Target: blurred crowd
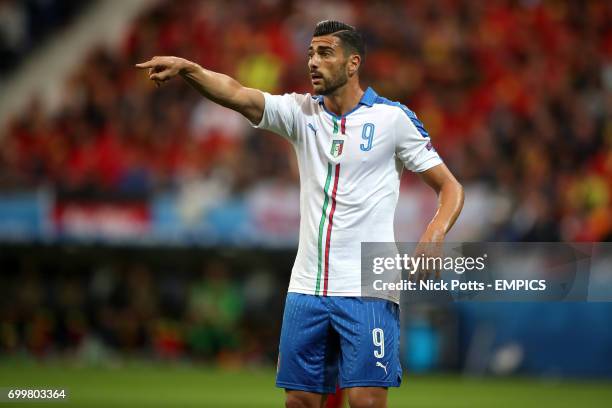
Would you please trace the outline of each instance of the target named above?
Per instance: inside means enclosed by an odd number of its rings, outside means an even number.
[[[244,84],[272,92],[309,92],[306,51],[315,22],[331,17],[353,23],[364,32],[369,47],[361,81],[385,97],[402,102],[418,113],[447,164],[466,187],[478,186],[505,197],[510,206],[501,210],[491,235],[480,240],[595,241],[612,239],[612,34],[612,3],[604,1],[500,1],[456,0],[371,2],[365,1],[189,1],[161,3],[137,20],[119,49],[95,49],[65,86],[65,99],[59,111],[49,115],[37,100],[5,129],[0,140],[0,187],[5,188],[50,185],[60,192],[95,197],[150,194],[200,180],[216,180],[237,195],[261,182],[297,183],[290,147],[280,138],[253,131],[242,117],[202,99],[179,80],[157,89],[132,65],[156,55],[176,55],[191,59],[208,68],[234,76]]]
[[[73,257],[71,262],[47,262],[36,256],[2,258],[3,268],[14,273],[0,275],[0,354],[6,357],[32,356],[38,358],[74,358],[84,362],[109,364],[127,357],[146,357],[167,360],[191,360],[224,365],[269,364],[275,361],[279,319],[269,319],[271,311],[280,314],[283,300],[269,268],[242,270],[226,259],[196,256],[190,265],[170,266],[151,261],[156,255],[149,254],[148,259],[128,261],[108,257],[105,261],[93,262],[88,257],[83,265]]]
[[[16,68],[24,57],[53,34],[61,29],[81,10],[92,0],[0,0],[0,73],[4,73]]]

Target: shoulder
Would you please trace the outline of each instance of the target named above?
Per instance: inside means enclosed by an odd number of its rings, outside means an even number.
[[[381,96],[377,96],[373,106],[379,106],[393,113],[396,123],[404,123],[415,127],[424,137],[428,137],[429,135],[425,129],[422,122],[418,118],[415,112],[399,102],[390,100]]]
[[[277,112],[295,116],[296,113],[312,110],[312,107],[318,103],[308,94],[295,93],[273,94],[263,91],[265,100],[265,109],[271,112]]]
[[[404,105],[399,102],[390,100],[386,98],[381,96],[377,96],[373,103],[373,106],[381,108],[397,114],[398,116],[410,119],[414,118],[415,119],[417,118],[416,114],[410,109]]]
[[[310,103],[317,104],[319,100],[317,95],[312,95],[308,93],[300,93],[292,92],[290,93],[286,93],[281,95],[277,95],[286,101],[295,103],[301,105],[306,103]]]
[[[311,115],[317,112],[321,99],[318,95],[312,95],[308,93],[297,93],[290,93],[283,95],[286,99],[285,102],[287,105],[291,105],[291,108],[298,118],[299,117],[305,115]]]
[[[313,106],[318,105],[319,101],[318,96],[307,93],[304,94],[300,93],[293,92],[291,93],[287,93],[280,95],[274,95],[266,94],[267,97],[277,98],[278,103],[286,106],[283,107],[287,107],[291,106],[296,107],[300,107]]]

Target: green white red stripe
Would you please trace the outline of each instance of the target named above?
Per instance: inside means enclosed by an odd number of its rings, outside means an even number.
[[[323,234],[326,217],[327,209],[329,201],[329,187],[331,179],[332,171],[332,164],[328,163],[327,175],[324,190],[324,200],[320,222],[319,226],[318,237],[318,268],[316,284],[315,295],[320,295],[320,288],[321,278],[323,270],[323,257],[322,253],[323,241]]]
[[[326,296],[328,289],[329,267],[329,257],[331,244],[331,237],[333,226],[333,218],[336,206],[336,196],[340,171],[340,163],[336,164],[328,163],[326,179],[324,189],[324,197],[318,233],[318,266],[315,295],[321,295]],[[345,118],[341,119],[340,127],[335,117],[333,119],[333,134],[338,134],[341,127],[343,134],[345,130]],[[328,215],[328,209],[331,198],[331,207]],[[327,222],[327,229],[324,227]],[[332,174],[333,176],[333,184],[332,181]],[[330,185],[332,187],[330,192]]]
[[[330,245],[333,222],[333,218],[336,206],[336,195],[338,184],[340,169],[340,164],[336,164],[335,166],[334,185],[331,196],[331,200],[332,204],[329,216],[327,232],[325,248],[324,265],[325,267],[324,272],[324,276],[323,295],[326,296],[328,287],[329,265],[329,257]]]
[[[333,165],[329,162],[324,190],[324,199],[319,227],[318,240],[318,271],[315,291],[315,295],[327,295],[329,271],[329,258],[331,237],[333,226],[333,218],[336,206],[336,196],[340,171],[340,164]],[[329,214],[326,210],[330,207]],[[331,181],[333,173],[333,185]],[[331,207],[329,204],[331,198]],[[327,228],[324,227],[327,222]],[[330,192],[330,185],[332,187]]]

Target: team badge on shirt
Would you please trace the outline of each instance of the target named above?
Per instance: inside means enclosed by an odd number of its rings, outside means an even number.
[[[333,139],[331,148],[331,152],[330,152],[333,157],[338,157],[342,154],[343,148],[344,140],[334,140]]]

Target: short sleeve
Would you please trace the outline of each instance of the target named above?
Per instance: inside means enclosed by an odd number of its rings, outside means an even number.
[[[295,114],[298,105],[297,98],[297,94],[293,93],[292,94],[274,95],[264,92],[265,103],[263,116],[259,124],[255,124],[251,123],[252,127],[268,130],[278,134],[290,140],[295,140]]]
[[[433,147],[429,136],[422,123],[417,117],[415,113],[402,105],[400,107],[401,111],[397,117],[396,122],[396,152],[397,156],[403,163],[406,168],[414,172],[422,172],[442,163],[442,161],[440,157]]]

